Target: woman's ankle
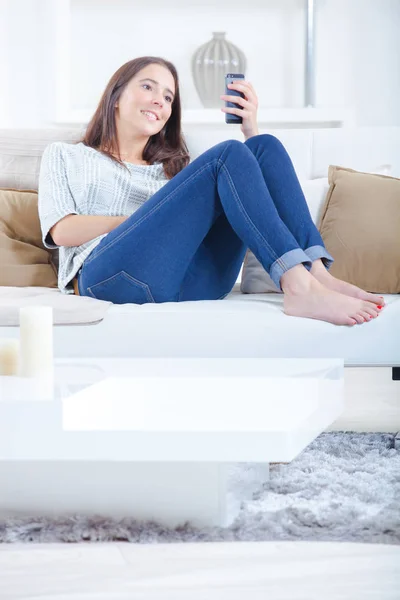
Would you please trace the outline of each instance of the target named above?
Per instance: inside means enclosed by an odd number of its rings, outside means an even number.
[[[321,259],[317,259],[312,262],[310,273],[313,275],[325,274],[328,272],[324,264]]]
[[[313,281],[316,282],[315,278],[311,274],[304,266],[302,263],[291,268],[283,274],[280,280],[280,284],[283,292],[287,294],[301,294],[308,293],[313,285]]]

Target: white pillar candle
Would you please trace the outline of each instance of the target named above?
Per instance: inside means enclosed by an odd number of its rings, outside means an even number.
[[[0,375],[4,376],[14,375],[18,375],[19,369],[19,339],[2,339],[0,342]]]
[[[30,306],[20,308],[20,375],[24,377],[29,377],[48,376],[53,375],[53,312],[52,307],[46,306]]]

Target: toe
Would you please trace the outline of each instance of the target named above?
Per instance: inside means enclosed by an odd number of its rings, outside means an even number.
[[[381,309],[378,309],[376,304],[368,301],[363,303],[361,307],[361,310],[370,314],[376,315],[379,314],[380,310]]]
[[[363,317],[365,322],[367,322],[373,318],[372,315],[365,311],[360,311],[361,316]]]
[[[357,324],[361,324],[365,322],[364,319],[364,318],[361,314],[357,313],[355,314],[353,314],[352,317],[356,322]]]
[[[384,306],[385,305],[385,301],[383,297],[382,296],[378,296],[375,294],[371,294],[370,296],[369,294],[368,300],[372,302],[376,305]]]

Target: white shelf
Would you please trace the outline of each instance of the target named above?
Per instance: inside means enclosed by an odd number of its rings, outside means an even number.
[[[51,122],[52,126],[79,126],[83,128],[89,121],[95,111],[95,107],[76,110],[72,108],[72,39],[73,11],[74,5],[78,4],[78,0],[57,0],[57,8],[54,25],[56,42],[55,57],[59,79],[57,83],[56,109]],[[356,126],[354,109],[347,107],[329,107],[325,108],[303,107],[296,108],[260,107],[258,113],[258,124],[260,129],[292,129],[331,128],[352,127]],[[184,129],[201,127],[208,128],[225,128],[225,113],[218,108],[212,109],[201,108],[191,109],[182,107],[182,125]],[[264,0],[253,0],[252,2],[264,7]],[[213,0],[203,0],[207,3],[214,5]],[[231,127],[232,132],[238,130],[239,126]],[[176,0],[176,2],[187,4],[186,0]],[[160,0],[159,4],[164,6],[164,2]],[[225,104],[221,100],[221,107]],[[305,98],[312,97],[306,94]]]
[[[330,108],[317,108],[309,107],[307,108],[267,108],[258,110],[258,125],[290,125],[294,124],[301,125],[324,124],[340,127],[352,123],[354,119],[354,115],[352,109]],[[182,114],[182,124],[195,125],[204,125],[225,124],[225,114],[217,108],[216,109],[184,110]]]
[[[353,109],[347,108],[318,108],[308,107],[306,108],[267,108],[258,110],[258,123],[259,127],[271,126],[281,128],[303,127],[307,128],[315,126],[322,127],[340,127],[353,126],[355,122]],[[225,113],[218,109],[182,109],[182,126],[225,126]],[[85,126],[95,111],[77,110],[60,117],[54,124],[58,126]]]

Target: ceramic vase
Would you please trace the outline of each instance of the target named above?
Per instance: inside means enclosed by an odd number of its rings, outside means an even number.
[[[192,60],[192,74],[197,92],[204,107],[207,108],[221,108],[221,102],[220,95],[225,94],[225,76],[229,73],[242,73],[246,75],[246,58],[244,54],[237,46],[225,39],[226,32],[212,32],[213,38],[208,42],[198,48],[193,55]]]

